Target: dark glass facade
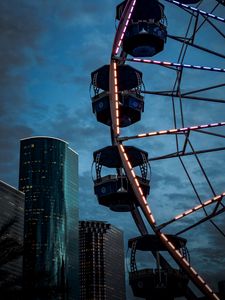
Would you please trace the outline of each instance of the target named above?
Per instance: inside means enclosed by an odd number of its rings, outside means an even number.
[[[122,300],[126,299],[125,292],[125,281],[124,258],[123,233],[115,227],[107,223],[99,221],[79,221],[80,263],[80,300]]]
[[[59,295],[63,295],[63,299],[78,299],[79,295],[78,268],[79,270],[78,253],[78,157],[77,153],[68,147],[68,144],[62,140],[48,137],[33,137],[21,140],[20,151],[19,189],[25,193],[24,243],[24,262],[23,266],[24,280],[24,285],[27,295],[29,292],[34,296],[38,294],[38,299],[62,299]]]
[[[15,220],[10,229],[8,233],[10,237],[15,238],[19,243],[23,244],[23,238],[24,216],[24,194],[15,188],[9,185],[2,181],[0,181],[0,228],[10,220]],[[5,264],[0,266],[0,272],[6,272],[8,279],[12,281],[17,280],[17,288],[21,288],[22,276],[22,256],[18,258],[10,261]],[[0,254],[3,255],[3,253]]]

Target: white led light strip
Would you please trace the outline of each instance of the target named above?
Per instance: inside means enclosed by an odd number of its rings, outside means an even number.
[[[110,66],[110,85],[109,83],[110,89],[110,109],[111,113],[112,127],[114,135],[114,137],[115,137],[119,136],[120,132],[119,111],[119,98],[118,83],[118,79],[117,62],[114,60],[112,60]]]
[[[125,151],[125,149],[123,145],[122,144],[118,144],[118,147],[121,158],[127,175],[129,180],[131,183],[135,194],[142,209],[154,230],[155,228],[156,223],[150,208],[146,199],[141,188],[138,180],[133,169],[131,164]]]
[[[119,138],[120,141],[142,138],[155,136],[169,134],[185,133],[189,131],[195,131],[204,128],[204,129],[208,128],[212,128],[216,127],[225,126],[225,122],[217,122],[219,123],[214,123],[203,125],[199,125],[188,127],[176,129],[165,130],[157,131],[146,133],[140,134],[133,136],[127,137],[123,137]]]
[[[193,65],[187,64],[183,64],[170,62],[153,60],[147,59],[134,58],[132,59],[127,59],[127,61],[144,63],[160,65],[162,66],[169,67],[169,66],[179,68],[186,68],[200,70],[208,71],[221,72],[225,72],[225,69],[223,68],[212,67],[206,66]]]
[[[181,219],[186,216],[191,214],[207,206],[220,201],[225,197],[225,193],[218,195],[208,200],[203,203],[198,205],[193,208],[186,211],[178,215],[172,219],[167,222],[164,223],[158,226],[158,228],[162,229],[164,227],[176,221]]]
[[[114,56],[118,54],[120,48],[126,31],[135,5],[136,1],[137,0],[130,1],[132,0],[128,0],[128,1],[124,9],[124,11],[121,18],[115,38],[113,47],[112,56]]]
[[[181,3],[177,1],[171,0],[164,0],[167,2],[172,3],[178,6],[186,8],[199,13],[200,14],[213,18],[219,21],[225,22],[225,19],[221,17],[215,16],[214,14],[208,13],[204,11],[188,5]]]

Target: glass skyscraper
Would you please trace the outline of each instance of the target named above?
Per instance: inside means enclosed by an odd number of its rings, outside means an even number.
[[[25,193],[24,243],[24,260],[23,264],[24,284],[26,293],[31,300],[31,294],[34,299],[71,299],[75,300],[79,298],[79,288],[78,275],[79,263],[78,258],[79,254],[78,243],[78,154],[71,149],[65,141],[56,138],[46,137],[32,137],[21,140],[20,153],[19,189]]]
[[[80,221],[79,225],[80,257],[80,300],[126,300],[125,291],[125,280],[124,257],[123,235],[122,231],[108,223],[100,221]]]
[[[23,244],[24,215],[24,193],[23,193],[15,188],[0,180],[0,228],[6,224],[11,221],[12,224],[7,232],[8,237],[12,238],[17,240],[19,244]],[[16,285],[10,288],[16,289],[20,289],[22,280],[22,255],[18,258],[14,259],[8,248],[8,253],[0,253],[1,256],[0,271],[1,276],[0,281],[5,279],[11,281],[11,286],[15,281]],[[9,257],[12,256],[11,260],[3,263],[7,255]],[[0,298],[4,299],[4,295],[0,295]],[[3,239],[1,246],[4,247]],[[3,248],[0,250],[5,251]],[[12,245],[9,246],[12,247]]]

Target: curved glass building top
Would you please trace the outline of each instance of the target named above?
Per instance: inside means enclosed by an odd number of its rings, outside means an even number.
[[[78,264],[78,156],[76,152],[69,148],[67,143],[62,140],[49,137],[32,137],[21,140],[20,151],[20,160],[19,189],[25,193],[25,197],[24,254],[24,276],[25,286],[33,287],[35,289],[46,285],[65,290],[65,286],[70,291],[71,299],[78,295],[78,280],[77,276]]]

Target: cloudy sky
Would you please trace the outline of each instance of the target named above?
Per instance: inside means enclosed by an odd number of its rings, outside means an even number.
[[[39,135],[58,137],[67,141],[71,147],[79,153],[80,193],[80,219],[93,219],[106,220],[123,230],[126,239],[136,236],[138,232],[129,214],[114,213],[98,205],[93,189],[91,174],[92,155],[94,151],[110,144],[109,128],[97,122],[92,112],[90,96],[90,72],[109,62],[116,25],[115,20],[115,7],[121,1],[111,0],[104,1],[58,0],[12,0],[0,2],[0,96],[1,102],[0,117],[0,161],[1,180],[17,187],[18,173],[19,140],[25,137]],[[169,219],[189,208],[199,204],[179,160],[174,158],[169,160],[151,161],[151,191],[149,201],[158,223]],[[224,256],[225,238],[209,223],[205,223],[183,235],[187,238],[193,264],[214,288],[216,280],[225,279],[224,270],[225,261]],[[145,109],[141,122],[123,130],[122,135],[129,135],[157,130],[174,128],[171,97],[145,95]],[[223,103],[190,100],[183,100],[183,110],[185,126],[211,123],[225,121]],[[138,64],[132,65],[143,72],[146,91],[172,90],[177,72],[159,66]],[[199,156],[216,194],[225,192],[224,151],[205,154]],[[190,70],[185,70],[182,77],[181,89],[186,92],[224,83],[224,73]],[[176,151],[175,138],[163,136],[149,139],[135,140],[128,143],[148,151],[150,158]],[[178,7],[164,1],[168,25],[168,34],[181,36],[185,34],[190,16]],[[206,21],[197,32],[195,43],[224,55],[224,38]],[[183,159],[190,173],[202,202],[214,196],[204,177],[195,159],[191,156]],[[220,57],[189,47],[186,53],[184,62],[199,65],[225,68],[224,58]],[[225,147],[224,139],[207,134],[191,133],[191,140],[196,150],[218,147]],[[181,45],[168,38],[164,51],[153,58],[159,60],[177,62]],[[224,86],[219,88],[198,93],[198,96],[224,100]],[[167,232],[172,233],[197,220],[201,215],[188,217],[184,222],[168,227]],[[203,0],[201,6],[209,12],[214,8],[217,2],[213,0]],[[214,219],[216,223],[225,232],[224,214]],[[225,7],[220,4],[213,12],[219,16],[225,16]],[[177,126],[182,128],[179,112],[179,102],[175,100],[177,115]],[[224,34],[224,23],[209,19]],[[207,131],[225,135],[225,127]],[[128,289],[128,299],[134,299],[131,294]]]

